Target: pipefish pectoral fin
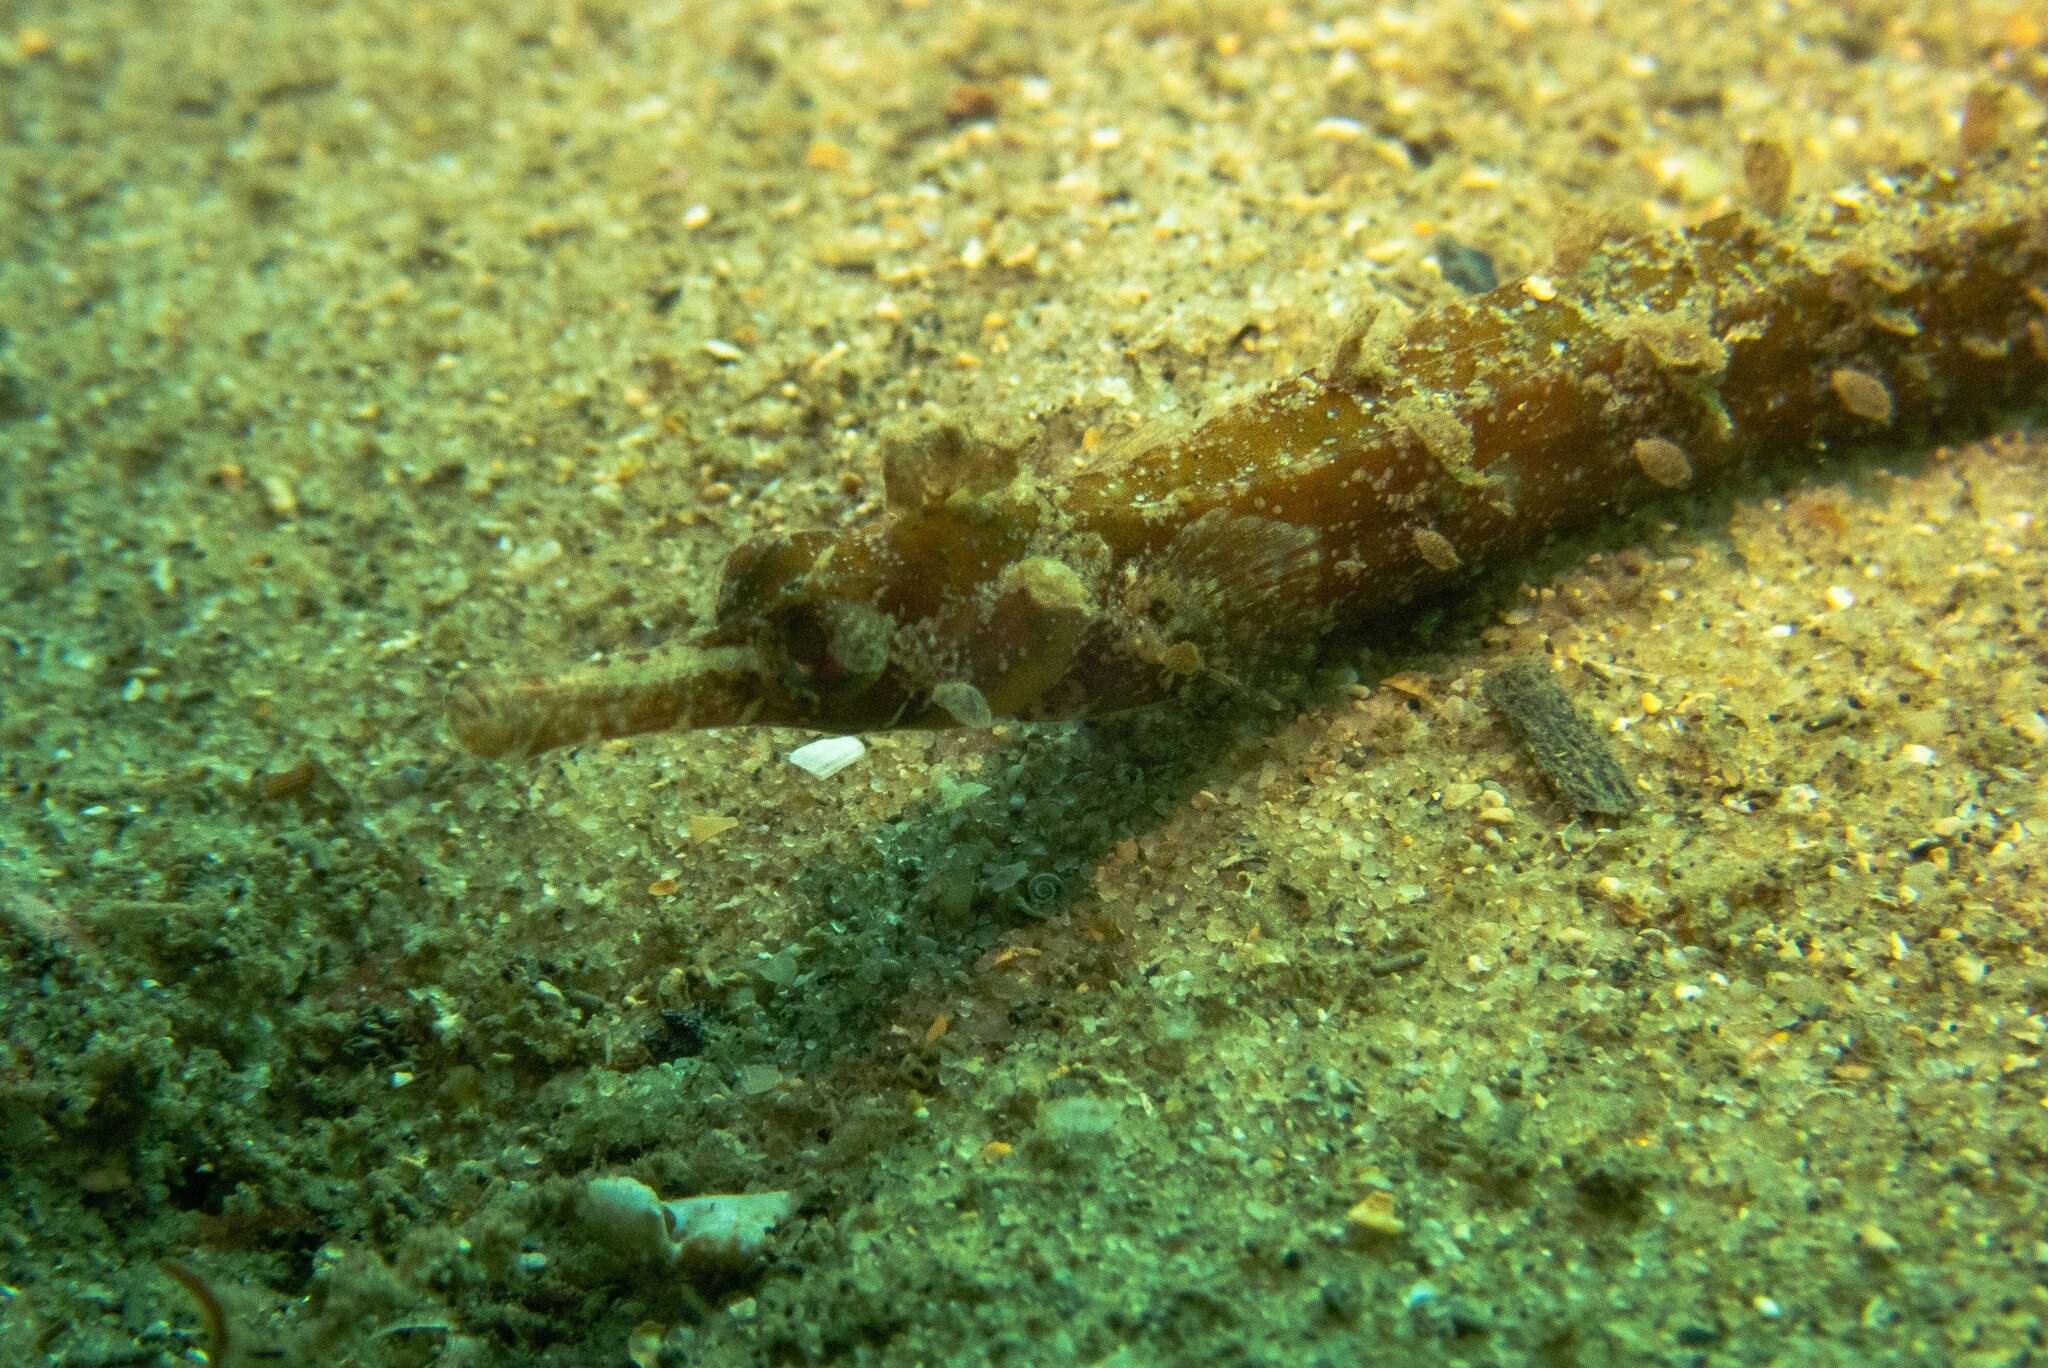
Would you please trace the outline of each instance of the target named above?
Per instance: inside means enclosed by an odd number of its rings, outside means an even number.
[[[586,667],[549,676],[494,680],[462,679],[452,689],[445,712],[451,733],[464,748],[481,757],[528,756],[561,746],[656,731],[719,727],[785,720],[772,716],[774,691],[765,687],[758,652],[746,646],[693,645],[677,648],[646,659]]]

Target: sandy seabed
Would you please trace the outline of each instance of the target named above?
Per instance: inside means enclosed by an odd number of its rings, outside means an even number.
[[[2034,143],[2048,93],[2048,14],[2014,3],[1337,4],[33,3],[0,8],[0,778],[0,1359],[10,1363],[601,1364],[2029,1364],[2048,1350],[2042,1187],[2048,1151],[2044,460],[2025,419],[1788,464],[1550,548],[1383,643],[1334,652],[1285,708],[1170,708],[1114,722],[872,737],[859,764],[823,781],[785,762],[801,735],[736,729],[482,763],[449,745],[440,700],[467,668],[541,669],[672,642],[706,617],[724,553],[751,534],[879,517],[882,449],[942,422],[1043,448],[1048,468],[1202,416],[1321,360],[1363,307],[1428,308],[1546,268],[1568,224],[1690,225],[1741,201],[1746,142],[1787,148],[1799,194],[1875,193],[1914,166],[1953,161],[1972,92],[1992,91],[2007,151]],[[1488,671],[1545,658],[1643,791],[1626,821],[1575,820],[1482,700]],[[664,1197],[788,1192],[788,1215],[723,1261],[590,1216],[590,1182],[627,1175]]]

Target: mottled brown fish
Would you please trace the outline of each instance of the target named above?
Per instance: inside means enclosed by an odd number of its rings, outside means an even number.
[[[864,529],[756,537],[729,556],[710,629],[662,658],[522,681],[459,684],[449,707],[454,735],[479,755],[529,754],[564,744],[662,729],[774,724],[841,732],[1100,715],[1162,700],[1201,678],[1237,679],[1261,660],[1384,616],[1542,538],[1759,459],[1796,460],[1813,450],[1991,410],[2037,394],[2048,369],[2048,182],[2038,149],[2031,159],[1860,187],[1775,219],[1740,210],[1691,229],[1562,248],[1557,268],[1410,321],[1359,324],[1329,362],[1174,437],[1136,443],[1063,483],[1044,482],[950,432],[888,469],[888,516]]]

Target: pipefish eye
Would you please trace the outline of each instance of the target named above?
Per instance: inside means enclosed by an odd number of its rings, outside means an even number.
[[[840,703],[858,696],[874,684],[887,666],[890,622],[884,615],[862,605],[828,601],[799,601],[775,612],[768,621],[768,648],[781,685],[794,696],[825,704]]]
[[[805,587],[808,574],[820,552],[831,542],[830,532],[813,531],[791,534],[766,534],[752,538],[735,548],[723,566],[713,621],[715,635],[731,643],[749,639],[765,621],[779,612],[803,605],[807,600]]]
[[[833,671],[829,635],[816,610],[807,604],[778,613],[774,623],[784,684],[794,691],[814,692],[828,681]]]

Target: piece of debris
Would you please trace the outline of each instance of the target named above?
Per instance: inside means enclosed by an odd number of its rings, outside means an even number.
[[[1490,672],[1483,683],[1485,700],[1512,726],[1535,767],[1542,772],[1559,794],[1575,811],[1610,817],[1626,816],[1637,808],[1640,798],[1598,729],[1575,706],[1541,661],[1516,660]]]
[[[1467,294],[1484,294],[1497,287],[1499,280],[1497,268],[1489,254],[1445,234],[1438,237],[1434,251],[1443,279]]]
[[[1421,948],[1417,948],[1381,958],[1370,963],[1366,972],[1375,977],[1391,976],[1419,966],[1426,961],[1427,951]]]
[[[1405,1221],[1397,1214],[1394,1196],[1390,1192],[1377,1191],[1369,1193],[1346,1212],[1347,1235],[1354,1243],[1366,1240],[1393,1238],[1405,1232]]]
[[[1784,211],[1791,190],[1793,167],[1790,156],[1783,144],[1772,139],[1757,139],[1746,144],[1743,151],[1743,169],[1747,196],[1752,207],[1767,217],[1775,217]]]
[[[648,1185],[627,1176],[596,1177],[586,1184],[578,1211],[587,1228],[624,1257],[681,1267],[693,1273],[727,1273],[746,1269],[764,1253],[768,1233],[795,1209],[794,1195],[787,1191],[713,1194],[664,1202]]]
[[[857,737],[847,736],[820,738],[789,753],[788,760],[819,779],[827,779],[859,760],[865,752],[865,746]]]

